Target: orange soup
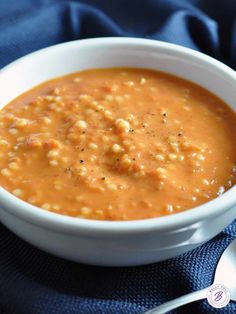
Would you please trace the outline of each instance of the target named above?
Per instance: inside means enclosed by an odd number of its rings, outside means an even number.
[[[156,217],[180,212],[197,206],[217,197],[236,183],[236,115],[223,101],[197,85],[170,75],[145,69],[113,68],[83,71],[45,82],[15,99],[0,111],[0,185],[11,193],[25,201],[49,211],[69,216],[103,220],[132,220]]]

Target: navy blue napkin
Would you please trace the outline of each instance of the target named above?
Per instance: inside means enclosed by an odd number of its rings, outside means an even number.
[[[140,313],[144,310],[184,294],[211,285],[216,264],[222,252],[236,236],[236,220],[219,235],[201,247],[174,259],[146,266],[122,268],[95,267],[68,262],[45,253],[31,246],[0,225],[0,314],[123,314]],[[222,1],[210,0],[89,0],[85,1],[45,0],[0,0],[0,68],[19,57],[44,47],[62,42],[83,38],[107,36],[132,36],[149,38],[172,42],[204,52],[236,68],[236,0],[226,0]],[[236,303],[232,302],[222,310],[213,309],[206,301],[200,301],[171,312],[174,313],[222,313],[229,314],[236,313]]]

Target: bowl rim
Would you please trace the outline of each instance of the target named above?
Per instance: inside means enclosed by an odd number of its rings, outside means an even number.
[[[6,190],[0,187],[0,203],[1,209],[17,217],[34,224],[42,226],[48,229],[72,233],[84,233],[92,235],[103,234],[116,234],[122,232],[123,236],[128,233],[143,232],[154,230],[171,230],[188,226],[203,220],[212,216],[216,216],[236,205],[236,184],[222,195],[210,201],[198,206],[179,213],[160,217],[126,221],[111,221],[84,219],[66,216],[44,210],[19,199]],[[55,45],[35,51],[14,61],[0,70],[0,75],[12,68],[19,63],[21,63],[28,59],[36,57],[41,54],[45,54],[60,49],[67,49],[71,47],[118,44],[120,45],[133,46],[151,47],[169,51],[181,54],[185,57],[190,57],[209,66],[224,72],[236,83],[236,72],[226,65],[215,59],[200,52],[178,45],[150,39],[124,37],[102,37],[100,38],[81,39]]]

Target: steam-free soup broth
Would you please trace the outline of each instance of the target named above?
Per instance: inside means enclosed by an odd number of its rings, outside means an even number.
[[[204,203],[219,196],[236,183],[236,115],[224,102],[206,90],[192,83],[170,75],[145,69],[113,68],[83,71],[45,82],[15,99],[0,111],[0,185],[11,193],[25,201],[49,211],[75,217],[104,220],[132,220],[156,217],[181,212]]]

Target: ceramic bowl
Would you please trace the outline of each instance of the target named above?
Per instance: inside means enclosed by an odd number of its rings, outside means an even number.
[[[33,206],[15,197],[0,187],[0,219],[3,224],[20,237],[39,248],[53,254],[73,261],[91,264],[109,266],[119,266],[138,265],[156,262],[170,258],[195,248],[215,236],[236,217],[236,185],[221,196],[202,205],[184,212],[163,217],[134,221],[113,222],[88,220],[62,216]],[[162,42],[143,39],[125,38],[99,38],[97,39],[79,40],[50,47],[36,52],[17,60],[0,71],[0,108],[6,105],[9,101],[38,84],[44,81],[73,72],[91,68],[118,67],[142,67],[167,72],[199,84],[221,98],[232,108],[236,111],[236,73],[225,65],[201,53],[179,46]]]

